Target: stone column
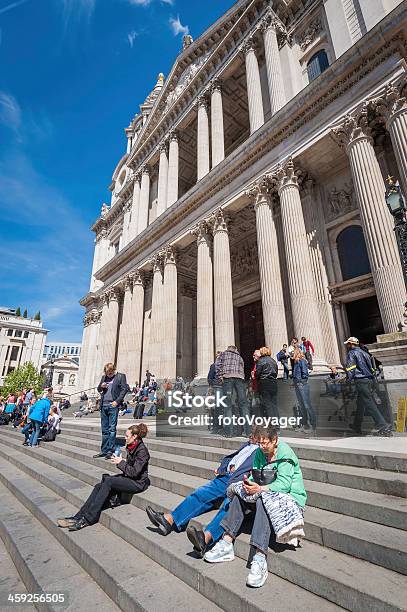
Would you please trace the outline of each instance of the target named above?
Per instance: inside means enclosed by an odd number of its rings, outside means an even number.
[[[107,237],[107,228],[102,228],[96,236],[96,241],[93,261],[91,282],[90,291],[95,292],[103,286],[103,282],[95,278],[95,274],[103,267],[108,260],[108,255],[109,241]]]
[[[122,320],[120,330],[117,365],[118,370],[125,373],[129,384],[132,385],[139,381],[140,373],[142,342],[144,306],[144,284],[142,274],[138,272],[128,274],[125,279],[124,288],[124,298]]]
[[[152,258],[153,268],[152,303],[151,310],[150,337],[149,350],[151,371],[157,378],[161,378],[161,345],[163,332],[162,315],[162,297],[163,293],[162,270],[162,259],[161,254],[157,254]]]
[[[209,172],[210,166],[209,157],[210,153],[209,146],[209,129],[208,106],[206,95],[203,94],[198,97],[197,106],[197,178],[198,182],[202,178]]]
[[[378,114],[383,116],[386,122],[386,126],[389,132],[398,167],[401,186],[405,198],[407,198],[407,77],[405,76],[397,83],[391,84],[387,86],[385,93],[382,97],[370,102]]]
[[[314,343],[316,355],[319,357],[324,348],[322,332],[318,314],[316,294],[309,251],[297,177],[292,159],[290,157],[287,162],[277,170],[276,176],[281,206],[281,212],[287,263],[289,288],[293,319],[294,331],[297,337],[306,336]]]
[[[227,346],[235,344],[232,286],[232,281],[230,253],[227,217],[221,208],[211,218],[211,222],[213,234],[213,260],[214,282],[214,306],[215,338],[216,350],[225,350]]]
[[[119,337],[117,353],[117,370],[124,373],[127,375],[128,365],[128,332],[131,322],[131,311],[132,289],[131,275],[127,275],[124,279],[123,286],[124,292],[123,303],[122,318],[119,333]]]
[[[263,33],[267,74],[270,98],[271,112],[272,115],[278,111],[286,102],[285,96],[284,83],[282,73],[277,37],[277,31],[285,29],[271,9],[262,20],[261,25],[261,29]]]
[[[373,142],[367,116],[367,108],[364,107],[351,115],[346,116],[341,126],[333,130],[333,135],[336,141],[345,148],[349,156],[352,175],[358,203],[378,301],[385,332],[389,333],[397,331],[403,312],[403,305],[406,299],[404,282],[402,274],[400,261],[393,228],[393,220],[387,208],[384,195],[385,187],[373,146]]]
[[[159,148],[160,155],[159,156],[159,164],[158,187],[158,196],[157,213],[157,217],[161,215],[165,211],[167,207],[167,197],[168,175],[167,143],[164,141],[160,143]]]
[[[138,232],[138,221],[140,198],[140,184],[141,176],[139,172],[134,176],[133,193],[131,207],[130,219],[128,231],[128,242],[130,242],[137,236]]]
[[[169,150],[168,173],[167,200],[167,209],[178,200],[178,184],[179,162],[179,153],[178,136],[176,132],[172,131],[169,137]]]
[[[147,228],[148,222],[149,203],[150,189],[150,172],[148,166],[143,166],[142,171],[141,177],[140,200],[139,206],[138,225],[138,234],[140,234],[143,230]]]
[[[254,202],[256,214],[257,241],[262,303],[265,339],[266,344],[274,353],[281,348],[283,343],[287,343],[287,331],[279,257],[276,228],[273,213],[273,207],[270,182],[267,177],[262,177],[247,194]]]
[[[103,368],[104,365],[109,362],[115,363],[116,355],[116,349],[118,325],[119,307],[119,287],[110,287],[103,295],[103,305],[100,335],[101,352],[102,360],[101,367]]]
[[[254,37],[250,36],[244,43],[241,48],[245,57],[246,70],[247,88],[250,128],[250,133],[254,132],[264,124],[264,113],[263,106],[261,85],[259,68],[256,54]]]
[[[121,240],[121,246],[120,250],[128,244],[129,240],[129,229],[131,213],[132,204],[132,200],[130,199],[124,204],[123,211],[123,226]]]
[[[101,311],[98,311],[95,307],[92,311],[90,315],[89,329],[87,341],[88,347],[86,354],[86,362],[84,376],[84,389],[90,389],[96,386],[102,374],[101,368],[98,367],[99,361],[101,362],[101,357],[98,353],[98,341],[100,329],[101,317]],[[81,363],[82,361],[82,354],[81,356]]]
[[[211,84],[211,126],[212,148],[212,168],[221,162],[225,158],[224,147],[224,130],[223,113],[222,90],[220,81],[214,80]]]
[[[98,266],[100,257],[100,240],[97,235],[94,242],[95,242],[93,261],[92,267],[90,287],[90,291],[93,292],[102,286],[102,282],[96,279],[95,275],[98,270]]]
[[[169,245],[165,250],[163,256],[163,276],[164,280],[163,287],[162,314],[161,341],[160,345],[162,358],[160,365],[160,369],[161,377],[168,378],[174,381],[178,372],[176,370],[177,362],[177,276],[176,257],[174,249]]]
[[[85,314],[83,321],[84,328],[83,329],[81,355],[78,376],[77,388],[79,392],[87,388],[85,386],[86,376],[87,360],[90,347],[89,346],[90,325],[91,321],[91,313],[89,312]]]
[[[197,236],[197,342],[197,373],[199,378],[206,379],[209,368],[214,358],[213,327],[213,272],[211,250],[211,239],[208,227],[206,222],[202,222],[193,230],[193,234]]]

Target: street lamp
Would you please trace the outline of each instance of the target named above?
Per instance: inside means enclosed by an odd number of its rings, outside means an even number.
[[[406,290],[407,290],[407,231],[406,208],[406,203],[400,187],[398,183],[394,183],[393,177],[388,176],[385,197],[388,208],[394,219],[394,229],[399,252]]]

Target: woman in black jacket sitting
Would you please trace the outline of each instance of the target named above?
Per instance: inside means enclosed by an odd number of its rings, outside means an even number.
[[[267,417],[274,417],[279,418],[279,414],[277,404],[277,377],[278,369],[276,361],[271,356],[271,350],[267,347],[261,347],[259,350],[261,356],[256,363],[255,374],[263,415]],[[273,425],[278,425],[278,423],[273,423]]]
[[[103,475],[102,482],[96,485],[89,497],[75,516],[58,519],[58,526],[66,528],[70,531],[76,531],[98,522],[102,510],[109,507],[109,500],[112,496],[123,493],[135,494],[145,491],[150,483],[148,476],[148,464],[150,456],[148,451],[143,442],[148,430],[146,424],[142,423],[128,428],[125,433],[127,456],[125,460],[120,456],[113,456],[110,461],[123,473],[114,475]]]

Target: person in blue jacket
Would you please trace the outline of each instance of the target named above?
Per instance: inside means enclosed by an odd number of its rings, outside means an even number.
[[[32,424],[33,430],[28,443],[28,446],[35,447],[39,446],[38,441],[40,430],[42,425],[47,422],[49,413],[50,412],[51,402],[49,396],[50,395],[49,391],[44,392],[42,396],[32,407],[29,414],[29,417]]]
[[[293,363],[292,376],[297,397],[303,417],[303,422],[305,431],[309,431],[308,427],[306,427],[304,421],[307,421],[307,425],[310,425],[312,433],[316,433],[316,423],[317,419],[315,410],[311,402],[310,389],[308,381],[309,375],[308,364],[303,351],[296,347],[293,354]]]
[[[259,428],[254,425],[249,441],[238,450],[224,457],[220,465],[215,471],[215,477],[210,481],[197,489],[183,500],[173,511],[164,513],[156,511],[150,506],[145,507],[147,514],[152,524],[157,527],[160,534],[166,536],[173,530],[178,531],[184,528],[190,520],[219,506],[219,510],[203,532],[190,525],[187,530],[187,536],[193,545],[195,553],[202,558],[211,542],[216,542],[222,535],[224,531],[220,524],[227,511],[230,501],[226,494],[228,486],[233,482],[241,480],[244,475],[248,475],[252,469],[255,452],[258,448],[259,436]]]

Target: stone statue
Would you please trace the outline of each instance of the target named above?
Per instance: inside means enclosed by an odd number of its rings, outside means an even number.
[[[109,209],[108,205],[105,203],[103,203],[101,209],[101,217],[104,217],[107,213]]]
[[[345,214],[350,211],[354,208],[354,194],[353,187],[350,183],[345,183],[342,189],[338,190],[335,186],[331,189],[328,195],[329,209],[329,218],[332,219]]]
[[[183,37],[183,51],[193,43],[193,39],[191,35],[189,34],[185,34]]]

